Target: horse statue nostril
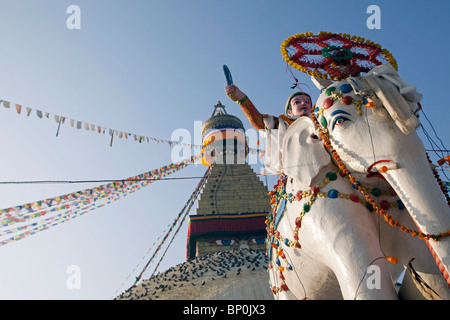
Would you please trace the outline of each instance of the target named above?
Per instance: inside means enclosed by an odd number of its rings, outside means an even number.
[[[309,136],[313,139],[319,139],[317,135],[314,133],[313,133]]]

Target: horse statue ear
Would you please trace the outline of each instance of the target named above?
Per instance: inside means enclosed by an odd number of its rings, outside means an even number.
[[[389,64],[384,64],[374,68],[365,75],[362,78],[366,86],[371,89],[400,129],[405,134],[412,134],[420,126],[420,122],[417,117],[418,108],[418,102],[422,99],[422,95],[416,91],[416,87],[410,85],[398,75],[397,71]]]
[[[328,87],[329,85],[333,84],[333,81],[328,79],[319,78],[312,76],[311,77],[312,82],[316,85],[316,87],[320,90],[321,90]]]
[[[310,118],[305,117],[301,117],[289,126],[285,134],[282,149],[282,160],[283,172],[289,176],[298,179],[302,185],[311,187],[314,179],[318,176],[322,169],[331,163],[331,159],[323,145],[323,141],[320,140],[316,134],[314,123]]]

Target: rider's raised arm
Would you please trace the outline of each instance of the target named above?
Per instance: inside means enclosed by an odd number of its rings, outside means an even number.
[[[238,87],[233,84],[225,86],[225,91],[228,97],[234,101],[238,103],[242,110],[252,126],[258,130],[266,128],[263,121],[263,117],[248,97],[248,96],[243,93]]]

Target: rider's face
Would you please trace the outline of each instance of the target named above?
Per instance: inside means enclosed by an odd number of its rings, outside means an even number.
[[[293,116],[309,116],[311,107],[311,102],[310,98],[304,95],[298,95],[294,97],[293,97],[290,103],[291,107],[288,111],[288,115]]]

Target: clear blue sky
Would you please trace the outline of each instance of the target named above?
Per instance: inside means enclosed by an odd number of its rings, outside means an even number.
[[[390,51],[398,61],[400,75],[424,94],[422,105],[439,136],[448,148],[449,107],[445,97],[449,67],[448,22],[450,18],[450,4],[443,1],[430,1],[424,6],[423,1],[235,1],[163,1],[133,0],[129,1],[1,0],[0,5],[0,99],[102,126],[168,140],[176,129],[186,129],[194,135],[194,122],[207,120],[218,100],[227,106],[227,111],[242,118],[246,128],[250,128],[237,105],[229,100],[224,93],[225,81],[221,65],[228,64],[235,82],[254,102],[263,113],[281,115],[287,97],[291,94],[292,79],[288,77],[280,51],[281,42],[291,35],[304,32],[332,31],[358,35],[379,43]],[[109,299],[129,286],[140,270],[136,270],[126,285],[122,284],[157,238],[178,214],[197,184],[199,179],[157,182],[111,205],[23,240],[0,247],[0,299]],[[164,144],[134,142],[130,140],[117,140],[110,148],[108,136],[71,128],[68,124],[62,126],[59,136],[55,137],[57,126],[55,120],[39,119],[34,113],[28,117],[0,107],[1,181],[42,180],[122,179],[172,163],[170,147]],[[41,185],[0,185],[0,209],[59,195],[98,185],[45,184]],[[161,265],[161,271],[185,261],[186,222]],[[67,7],[74,4],[81,8],[81,30],[70,30],[66,27]],[[368,30],[366,7],[376,3],[381,9],[381,29]],[[66,268],[75,264],[81,269],[81,289],[68,290]],[[172,177],[202,176],[206,168],[200,164],[179,172]],[[319,95],[307,76],[294,70],[297,79],[311,87],[314,99]],[[434,137],[428,122],[423,124]],[[255,164],[254,168],[259,174],[261,166]]]

